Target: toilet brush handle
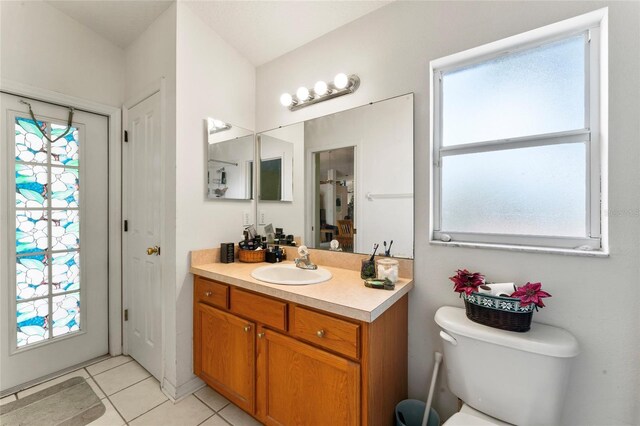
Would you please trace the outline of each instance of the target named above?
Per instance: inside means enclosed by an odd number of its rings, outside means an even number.
[[[439,352],[435,352],[435,363],[431,383],[429,390],[428,396],[422,421],[422,426],[426,426],[429,418],[432,400],[438,373],[439,367],[442,361],[443,355]]]

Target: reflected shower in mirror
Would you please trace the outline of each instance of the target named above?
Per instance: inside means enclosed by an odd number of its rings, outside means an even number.
[[[269,191],[270,200],[277,199],[276,184],[291,180],[291,197],[287,203],[269,201],[261,196],[257,205],[258,231],[265,225],[270,224],[300,238],[308,247],[330,250],[330,242],[337,239],[343,252],[370,253],[374,243],[380,243],[380,253],[393,242],[390,252],[392,256],[413,258],[413,94],[408,94],[258,134],[261,162],[277,160],[265,167],[271,175],[265,179],[274,183]],[[291,152],[292,170],[286,171],[289,163],[278,169],[277,158],[289,158],[282,152]],[[291,151],[284,151],[283,146],[292,147]]]
[[[248,200],[252,199],[253,165],[255,151],[254,146],[254,136],[253,131],[236,126],[217,119],[207,118],[205,122],[207,138],[206,144],[207,156],[206,179],[206,193],[208,199],[221,199]]]

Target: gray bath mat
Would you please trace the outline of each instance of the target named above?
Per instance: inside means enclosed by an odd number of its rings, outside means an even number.
[[[97,419],[105,413],[106,408],[83,377],[75,377],[61,383],[7,404],[0,407],[0,424],[4,426],[84,426]]]

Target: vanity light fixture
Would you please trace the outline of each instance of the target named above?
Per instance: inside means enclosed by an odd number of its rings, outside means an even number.
[[[280,102],[282,106],[287,107],[292,111],[323,101],[355,92],[358,88],[360,83],[359,77],[354,74],[348,76],[344,73],[340,73],[335,76],[333,82],[329,83],[322,81],[316,82],[312,91],[303,86],[297,89],[295,99],[290,93],[283,93],[280,97]]]
[[[209,118],[208,121],[208,128],[209,134],[212,134],[224,131],[231,129],[231,125],[220,120]]]

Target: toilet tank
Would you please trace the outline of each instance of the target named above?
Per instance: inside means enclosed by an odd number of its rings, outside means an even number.
[[[464,308],[442,307],[436,312],[435,320],[442,330],[440,334],[444,344],[444,365],[449,388],[456,396],[475,409],[500,420],[517,425],[558,425],[560,421],[572,362],[579,352],[578,343],[573,335],[560,328],[533,322],[530,331],[523,333],[504,331],[472,322],[466,316]]]

